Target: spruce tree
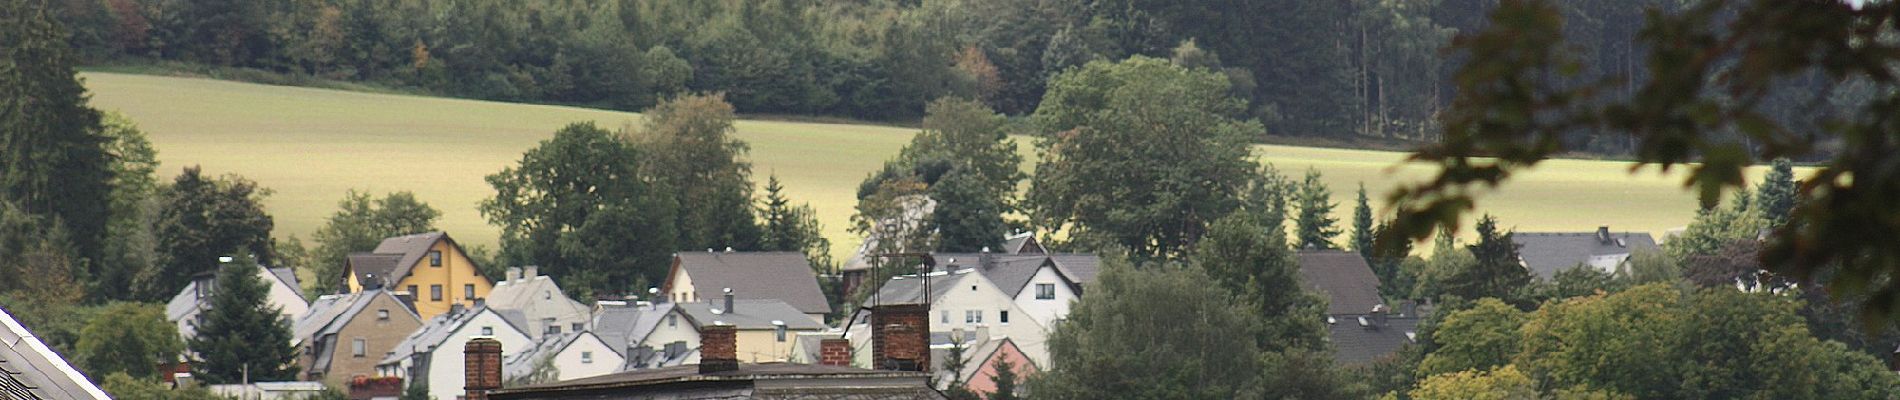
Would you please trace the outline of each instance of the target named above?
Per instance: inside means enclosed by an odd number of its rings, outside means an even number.
[[[1364,184],[1362,182],[1358,188],[1353,222],[1352,241],[1352,249],[1368,259],[1372,259],[1374,242],[1372,213]]]
[[[1460,296],[1468,300],[1483,298],[1495,298],[1514,303],[1518,300],[1519,289],[1529,284],[1532,278],[1519,260],[1518,245],[1512,240],[1513,232],[1499,232],[1495,218],[1486,214],[1476,226],[1478,241],[1465,247],[1477,261],[1468,268],[1454,272],[1446,284],[1446,293]]]
[[[225,263],[218,271],[212,287],[208,307],[193,324],[197,333],[186,345],[197,357],[192,364],[194,375],[210,383],[234,383],[244,381],[286,381],[296,379],[299,368],[296,364],[297,349],[290,344],[292,335],[288,321],[281,314],[281,308],[269,303],[269,286],[259,275],[254,261],[248,257],[239,257],[236,262]]]
[[[79,257],[98,261],[108,220],[113,158],[104,147],[111,139],[102,133],[101,113],[89,107],[86,92],[74,69],[75,57],[66,39],[68,31],[56,20],[52,2],[33,0],[0,0],[0,200],[10,201],[28,213],[50,217],[62,224]]]
[[[1296,220],[1296,229],[1300,247],[1308,249],[1336,249],[1333,239],[1341,233],[1335,225],[1338,220],[1331,215],[1336,204],[1331,202],[1331,192],[1321,180],[1321,173],[1315,169],[1310,168],[1296,195],[1299,208]]]
[[[1016,400],[1020,397],[1015,394],[1018,377],[1014,369],[1014,363],[1005,358],[999,358],[994,364],[996,368],[996,372],[992,379],[995,389],[987,398],[989,400]]]
[[[1793,178],[1792,162],[1785,158],[1778,158],[1773,161],[1772,166],[1756,190],[1756,197],[1755,205],[1760,211],[1764,221],[1772,227],[1777,227],[1786,222],[1796,202],[1797,188]]]

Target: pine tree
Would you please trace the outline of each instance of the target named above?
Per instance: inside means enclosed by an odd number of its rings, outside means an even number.
[[[1301,248],[1314,249],[1332,249],[1337,247],[1332,241],[1340,232],[1335,226],[1337,219],[1331,215],[1336,204],[1331,202],[1331,192],[1321,180],[1321,173],[1315,169],[1310,168],[1296,195],[1299,208],[1296,223],[1297,236]]]
[[[109,213],[113,157],[104,147],[111,139],[102,133],[101,114],[88,106],[86,92],[74,70],[75,57],[67,41],[67,30],[56,20],[52,2],[33,0],[0,0],[0,200],[10,201],[28,213],[50,217],[61,223],[79,257],[99,261]]]
[[[1372,213],[1364,184],[1362,182],[1358,189],[1353,221],[1352,242],[1352,250],[1356,251],[1366,258],[1371,259],[1373,255],[1373,246],[1374,242]]]
[[[1755,206],[1759,209],[1764,220],[1772,227],[1778,227],[1787,221],[1796,203],[1797,189],[1794,179],[1791,161],[1785,158],[1780,158],[1773,161],[1771,168],[1757,188]]]
[[[1474,265],[1453,274],[1446,284],[1446,293],[1460,296],[1468,300],[1483,298],[1496,298],[1509,302],[1517,302],[1519,290],[1530,283],[1531,277],[1519,260],[1518,245],[1512,241],[1513,232],[1499,232],[1496,219],[1486,214],[1476,226],[1478,241],[1465,247],[1477,261]]]
[[[299,368],[295,363],[299,352],[292,346],[289,322],[281,314],[281,308],[269,303],[269,286],[258,274],[258,267],[250,257],[239,257],[239,261],[225,264],[218,270],[207,309],[193,325],[197,333],[186,345],[198,358],[192,363],[195,376],[212,383],[232,383],[244,381],[284,381],[296,379]]]
[[[996,371],[992,380],[996,389],[988,395],[987,400],[1016,400],[1019,398],[1015,393],[1018,377],[1014,367],[1014,363],[1005,358],[999,358],[994,364]]]

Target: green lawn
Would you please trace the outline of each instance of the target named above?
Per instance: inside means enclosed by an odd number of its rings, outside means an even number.
[[[157,148],[166,180],[185,165],[202,165],[209,174],[240,173],[273,190],[266,207],[276,217],[278,237],[309,237],[349,188],[378,192],[409,190],[444,212],[440,226],[465,243],[494,246],[498,230],[487,224],[475,209],[476,202],[492,193],[482,178],[515,162],[520,154],[566,123],[586,120],[613,127],[638,122],[639,114],[587,109],[261,85],[202,79],[106,73],[86,73],[94,107],[128,114],[146,131]],[[1519,231],[1590,230],[1605,223],[1618,230],[1659,232],[1686,224],[1693,215],[1693,197],[1680,188],[1679,179],[1649,172],[1631,176],[1625,162],[1554,161],[1481,202],[1482,207]],[[751,144],[755,181],[763,184],[765,175],[778,174],[795,200],[810,202],[818,211],[837,254],[846,255],[859,241],[846,231],[857,183],[907,142],[914,129],[881,126],[741,120],[737,135]],[[1363,181],[1378,199],[1388,187],[1424,176],[1426,168],[1394,168],[1402,153],[1258,145],[1256,153],[1296,177],[1309,167],[1321,169],[1335,193],[1342,224],[1349,224],[1353,189]],[[1034,157],[1028,140],[1021,140],[1024,154]]]

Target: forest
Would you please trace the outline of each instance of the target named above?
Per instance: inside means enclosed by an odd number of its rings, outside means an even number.
[[[1041,104],[1050,77],[1096,60],[1117,61],[1135,55],[1182,59],[1188,66],[1219,71],[1230,81],[1233,94],[1247,102],[1240,115],[1265,124],[1255,142],[1287,140],[1358,147],[1399,147],[1438,139],[1438,116],[1451,106],[1457,87],[1451,76],[1463,61],[1446,51],[1458,35],[1484,28],[1497,0],[1238,0],[1186,2],[1147,0],[746,0],[554,0],[66,0],[58,11],[83,65],[164,65],[197,70],[234,71],[231,76],[276,76],[370,84],[394,89],[470,98],[642,110],[674,94],[722,92],[741,114],[842,118],[911,124],[922,118],[928,101],[947,96],[974,98],[1008,116],[1026,116]],[[1665,14],[1681,9],[1689,0],[1587,0],[1561,2],[1562,30],[1580,60],[1576,74],[1550,79],[1558,87],[1619,78],[1608,99],[1627,97],[1647,78],[1638,28],[1650,10]],[[1786,123],[1867,98],[1851,84],[1830,84],[1817,71],[1780,83],[1817,96],[1779,96],[1756,106]],[[1579,153],[1625,155],[1634,144],[1627,136],[1579,131],[1570,138]]]

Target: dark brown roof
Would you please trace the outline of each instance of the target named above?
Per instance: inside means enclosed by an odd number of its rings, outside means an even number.
[[[1300,274],[1305,287],[1329,299],[1327,315],[1353,315],[1370,313],[1374,306],[1384,304],[1379,291],[1380,282],[1362,256],[1357,253],[1341,251],[1302,251],[1298,253]]]
[[[855,379],[887,379],[914,380],[917,389],[928,391],[923,378],[927,376],[920,372],[887,371],[838,366],[780,363],[740,364],[737,370],[704,374],[700,373],[698,364],[635,370],[585,378],[498,390],[491,393],[497,398],[537,398],[558,396],[561,392],[613,390],[640,390],[648,395],[661,390],[654,386],[687,383],[710,383],[729,382],[740,383],[765,380],[780,381],[817,380],[844,378]],[[902,385],[903,381],[891,383]]]
[[[369,276],[373,274],[387,285],[399,282],[409,274],[411,269],[426,256],[435,243],[446,240],[453,244],[453,239],[443,232],[428,232],[387,238],[369,253],[354,253],[348,256],[348,264],[359,281],[367,285]]]
[[[366,286],[372,285],[372,279],[386,285],[395,282],[387,279],[403,256],[398,254],[352,253],[346,258],[349,268],[356,276],[357,281]]]
[[[737,299],[779,300],[807,314],[829,314],[832,310],[805,255],[795,252],[683,252],[675,254],[675,267],[690,275],[695,292],[708,299],[718,297],[724,288],[732,288]],[[669,285],[673,278],[668,277]]]

